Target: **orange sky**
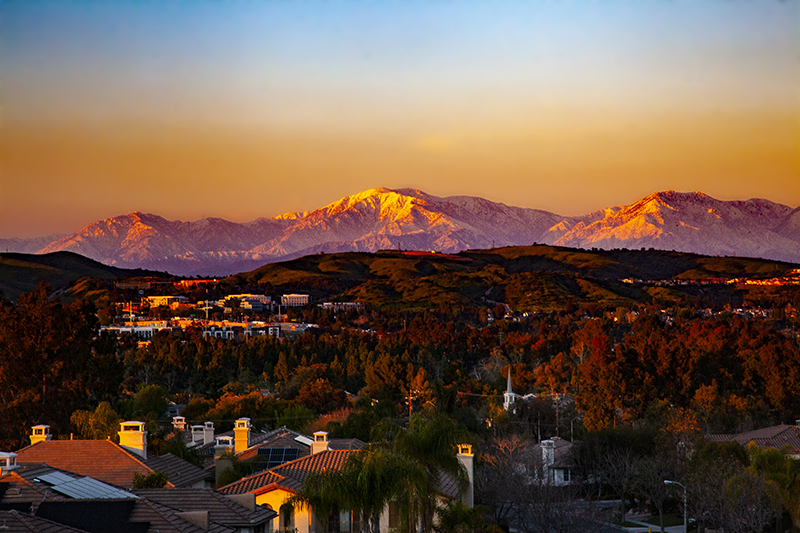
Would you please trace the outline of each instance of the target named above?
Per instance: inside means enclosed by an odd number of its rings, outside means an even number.
[[[56,2],[3,3],[0,43],[11,59],[0,80],[5,88],[0,138],[0,238],[72,232],[93,221],[138,210],[187,221],[210,215],[239,221],[320,207],[345,195],[376,187],[414,187],[436,195],[474,195],[509,204],[574,215],[633,201],[658,190],[698,190],[724,200],[762,197],[796,207],[800,202],[800,2],[708,3],[655,2],[644,8],[635,3],[615,0],[600,20],[579,2],[555,3],[545,12],[507,2],[507,13],[479,1],[463,9],[448,4],[388,2],[380,7],[344,2],[339,9],[303,10],[283,5],[284,12],[239,13],[256,4],[201,2],[187,22],[179,8],[141,10],[138,3],[119,2],[114,10],[97,6],[80,13]]]

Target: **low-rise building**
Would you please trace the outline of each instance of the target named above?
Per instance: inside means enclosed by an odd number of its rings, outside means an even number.
[[[281,305],[288,307],[299,307],[309,305],[310,301],[310,296],[307,294],[284,294],[281,298]]]

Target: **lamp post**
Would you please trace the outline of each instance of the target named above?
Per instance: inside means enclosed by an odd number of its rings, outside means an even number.
[[[672,484],[677,485],[683,488],[684,512],[684,533],[688,533],[688,514],[687,491],[686,486],[676,481],[668,480],[664,480],[664,484]]]
[[[574,421],[582,418],[582,416],[578,416],[571,419],[570,424],[570,432],[571,442],[574,442],[574,432],[573,427]]]

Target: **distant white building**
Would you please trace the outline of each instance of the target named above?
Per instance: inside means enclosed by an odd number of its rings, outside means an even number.
[[[281,298],[281,305],[288,307],[299,307],[308,305],[310,302],[310,296],[307,294],[284,294]]]
[[[174,305],[185,305],[189,303],[188,298],[183,296],[148,296],[146,298],[150,307],[154,307],[165,306],[170,307]]]
[[[512,391],[512,367],[513,366],[509,365],[507,380],[507,390],[503,393],[504,401],[503,407],[505,411],[509,411],[514,404],[516,399],[518,395]],[[513,409],[512,412],[516,412]]]
[[[511,410],[512,413],[516,413],[516,409],[512,408],[518,398],[527,401],[537,397],[537,395],[532,393],[524,395],[520,395],[512,391],[512,365],[509,365],[509,368],[507,380],[507,388],[503,395],[504,399],[503,407],[505,411]]]
[[[318,306],[327,310],[341,311],[354,310],[364,310],[364,305],[360,303],[356,302],[325,302]]]

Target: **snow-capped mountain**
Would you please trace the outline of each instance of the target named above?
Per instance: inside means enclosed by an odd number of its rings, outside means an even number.
[[[632,205],[608,212],[603,218],[590,223],[580,222],[562,236],[555,240],[554,244],[573,247],[622,248],[655,248],[699,253],[705,255],[735,255],[794,261],[800,261],[800,214],[790,219],[793,212],[790,207],[762,199],[752,199],[744,201],[721,201],[699,192],[685,193],[667,191],[653,194]]]
[[[134,213],[98,221],[69,236],[62,237],[38,249],[40,253],[69,250],[110,265],[163,270],[182,275],[204,274],[219,275],[248,270],[269,262],[321,252],[374,251],[384,249],[435,250],[447,252],[512,245],[527,245],[535,242],[576,247],[672,249],[709,255],[741,255],[800,262],[800,210],[765,200],[721,201],[700,193],[659,192],[629,206],[614,207],[577,217],[566,217],[545,211],[509,206],[469,196],[436,197],[418,190],[377,188],[352,195],[314,211],[281,215],[241,224],[210,217],[193,222],[170,221],[152,214]]]

